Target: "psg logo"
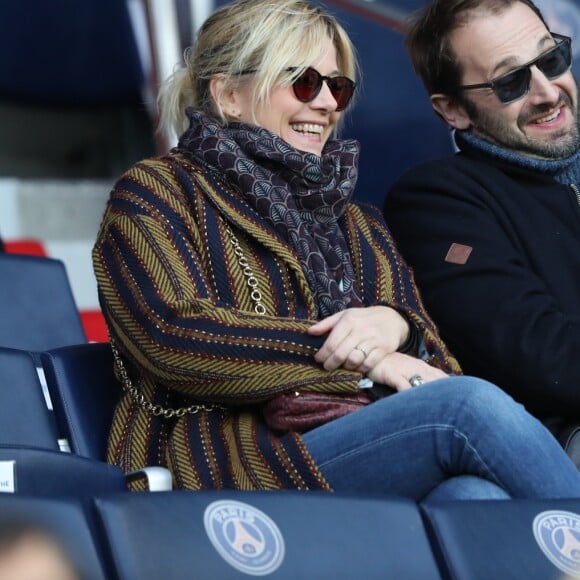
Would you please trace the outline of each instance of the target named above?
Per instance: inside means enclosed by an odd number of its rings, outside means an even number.
[[[533,521],[533,530],[536,541],[547,558],[559,569],[569,575],[580,578],[580,516],[574,513],[565,511],[546,511],[538,514]]]
[[[285,547],[283,538],[277,525],[263,512],[248,504],[231,500],[221,500],[209,504],[204,513],[204,523],[206,532],[215,549],[226,562],[235,568],[247,574],[257,576],[263,576],[271,573],[278,569],[284,559]]]

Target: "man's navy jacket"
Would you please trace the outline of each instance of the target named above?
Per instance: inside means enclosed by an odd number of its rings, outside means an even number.
[[[580,419],[580,186],[559,184],[552,176],[518,167],[466,148],[452,157],[426,163],[409,171],[394,184],[386,199],[385,216],[403,255],[413,269],[428,310],[466,373],[486,378],[504,389],[542,419],[555,416]]]

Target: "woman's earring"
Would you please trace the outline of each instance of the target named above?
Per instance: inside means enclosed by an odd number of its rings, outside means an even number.
[[[239,111],[230,111],[225,113],[227,119],[231,121],[233,121],[241,119],[242,115],[243,114]]]

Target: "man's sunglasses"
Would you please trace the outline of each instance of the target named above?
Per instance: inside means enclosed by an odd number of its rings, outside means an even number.
[[[478,89],[492,89],[502,103],[507,104],[522,98],[529,92],[531,80],[531,67],[536,66],[544,75],[547,79],[552,80],[560,76],[570,69],[572,62],[571,39],[563,35],[551,33],[557,44],[534,59],[525,64],[518,67],[507,73],[497,77],[486,83],[464,85],[456,87],[455,91]]]
[[[356,86],[355,82],[345,76],[337,76],[331,77],[322,75],[315,69],[309,67],[294,80],[292,84],[295,96],[300,101],[306,103],[310,102],[316,98],[322,89],[323,82],[326,82],[331,93],[337,104],[336,111],[341,111],[345,109],[353,97]],[[256,72],[256,70],[246,70],[239,74],[251,74]],[[290,67],[285,71],[292,72],[298,69],[295,67]]]

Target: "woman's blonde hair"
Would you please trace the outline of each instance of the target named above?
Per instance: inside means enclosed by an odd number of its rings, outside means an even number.
[[[188,106],[218,118],[225,124],[226,118],[219,105],[214,100],[210,91],[210,80],[217,75],[222,77],[222,91],[247,79],[243,72],[255,71],[253,78],[255,85],[253,105],[266,103],[273,87],[291,83],[296,76],[323,56],[327,39],[331,39],[336,50],[339,72],[356,81],[358,67],[354,48],[346,32],[334,17],[313,6],[305,0],[235,0],[213,13],[200,28],[196,41],[184,54],[185,66],[176,70],[163,86],[160,95],[160,130],[172,130],[179,136],[189,126],[185,111]],[[288,67],[296,67],[294,71],[288,71]]]

